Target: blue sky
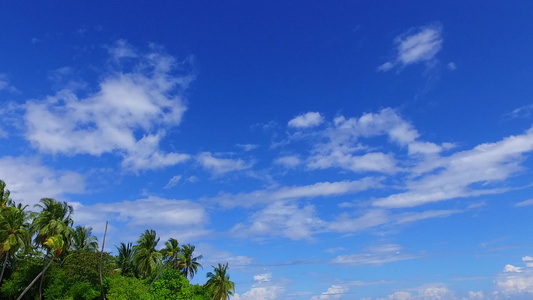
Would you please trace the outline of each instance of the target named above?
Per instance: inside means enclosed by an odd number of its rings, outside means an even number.
[[[202,284],[211,264],[228,262],[238,299],[529,299],[533,293],[532,179],[533,123],[533,58],[531,3],[420,1],[402,3],[395,1],[340,1],[334,4],[316,1],[209,1],[136,3],[95,1],[78,3],[13,1],[0,4],[0,41],[0,178],[6,181],[14,199],[32,206],[45,196],[73,203],[77,224],[91,226],[100,237],[109,220],[108,251],[121,242],[135,241],[144,229],[154,228],[164,241],[170,237],[196,245],[205,268],[193,281]]]

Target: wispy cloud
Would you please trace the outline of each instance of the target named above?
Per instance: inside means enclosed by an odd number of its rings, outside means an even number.
[[[250,162],[245,162],[244,160],[240,159],[219,158],[214,156],[211,152],[202,152],[196,156],[196,159],[201,166],[215,175],[220,175],[225,173],[245,170],[251,168],[253,164]]]
[[[164,188],[167,189],[171,188],[177,185],[181,179],[183,177],[180,175],[174,175],[165,186]]]
[[[428,67],[435,63],[437,53],[441,50],[443,42],[442,33],[442,27],[437,24],[431,24],[426,26],[411,29],[406,32],[401,34],[394,39],[395,49],[395,57],[393,60],[386,62],[378,67],[378,71],[386,72],[397,66],[402,67],[418,63],[425,63]]]

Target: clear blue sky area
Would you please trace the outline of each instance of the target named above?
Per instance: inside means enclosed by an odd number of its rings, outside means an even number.
[[[76,224],[90,226],[100,238],[109,220],[108,252],[121,242],[134,242],[145,229],[155,229],[163,242],[170,237],[196,245],[205,268],[192,281],[203,284],[211,265],[229,262],[231,279],[237,284],[234,299],[367,299],[531,299],[533,295],[532,175],[533,127],[533,18],[533,2],[475,1],[127,1],[4,1],[0,6],[0,177],[6,182],[14,200],[32,206],[45,196],[73,204]]]

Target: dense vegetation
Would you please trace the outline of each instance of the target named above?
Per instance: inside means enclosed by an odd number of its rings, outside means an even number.
[[[98,240],[92,233],[92,229],[80,226],[73,227],[73,208],[65,202],[59,202],[50,198],[43,198],[35,207],[37,211],[30,211],[27,206],[15,203],[10,197],[10,193],[4,182],[0,180],[0,260],[1,264],[0,283],[0,299],[56,299],[60,300],[97,299],[122,300],[141,299],[151,300],[190,299],[199,300],[206,299],[227,300],[233,293],[235,288],[227,273],[228,265],[217,264],[213,271],[207,274],[208,279],[205,285],[192,285],[188,280],[193,278],[201,265],[202,255],[195,255],[195,245],[180,245],[177,239],[171,237],[162,248],[158,247],[160,240],[154,230],[146,230],[135,243],[122,243],[116,246],[117,255],[99,251]]]

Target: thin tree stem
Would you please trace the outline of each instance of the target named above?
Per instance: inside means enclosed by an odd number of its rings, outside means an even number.
[[[22,298],[26,292],[27,293],[29,289],[33,286],[38,279],[40,277],[44,274],[55,258],[56,257],[52,257],[52,258],[48,264],[34,279],[22,293],[17,299],[18,300],[22,299]]]
[[[163,266],[162,268],[155,277],[150,284],[147,290],[148,293],[151,288],[151,287],[162,273],[164,270],[168,265],[170,261],[171,260],[167,260],[167,261]]]
[[[108,225],[108,221],[106,221],[106,225],[104,235],[102,244],[102,248],[100,258],[99,270],[100,276],[101,289],[102,299],[105,300],[106,300],[104,288],[103,283],[102,269],[103,259],[103,254],[105,245],[105,241],[107,232]]]
[[[0,284],[2,281],[4,273],[7,263],[9,255],[7,251],[5,254],[5,258],[4,262],[0,276]]]

